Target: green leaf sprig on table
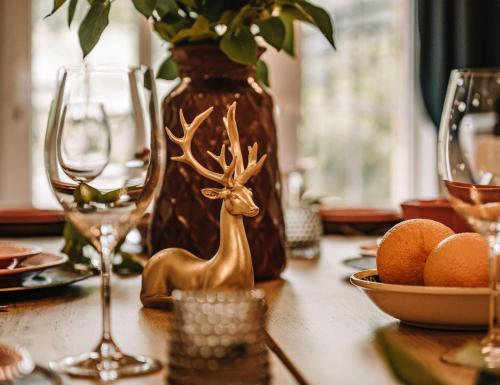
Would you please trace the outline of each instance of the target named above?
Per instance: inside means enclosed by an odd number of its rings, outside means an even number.
[[[295,39],[293,26],[295,21],[308,23],[318,28],[331,45],[335,49],[334,26],[330,16],[326,10],[306,0],[131,0],[136,10],[150,21],[153,28],[162,39],[174,46],[199,44],[204,43],[216,44],[227,57],[235,62],[256,67],[260,81],[267,85],[267,67],[263,61],[259,59],[258,40],[263,40],[279,51],[283,50],[290,55],[295,56]],[[68,8],[68,26],[72,23],[76,8],[81,3],[89,8],[79,27],[78,35],[84,58],[88,55],[98,42],[109,22],[110,9],[114,0],[70,0]],[[177,65],[171,56],[162,63],[157,76],[171,81],[179,76]],[[56,13],[67,0],[54,0],[52,10],[47,16]]]
[[[92,253],[97,253],[90,242],[80,233],[76,227],[67,221],[63,230],[63,235],[65,243],[61,251],[68,255],[70,264],[76,269],[93,271],[95,274],[98,271],[92,262]],[[135,186],[126,187],[110,191],[103,194],[100,191],[85,183],[80,183],[73,193],[74,202],[82,211],[91,212],[96,209],[94,204],[120,204],[120,197],[122,193],[133,194],[135,190]],[[121,250],[125,237],[117,243],[113,265],[113,272],[119,275],[137,275],[142,273],[143,266],[139,259],[133,254]]]

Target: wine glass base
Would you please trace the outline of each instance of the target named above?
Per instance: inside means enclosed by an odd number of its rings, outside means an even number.
[[[147,374],[155,372],[161,369],[162,365],[158,360],[146,356],[138,355],[128,355],[120,353],[113,356],[104,358],[99,352],[91,352],[76,356],[68,356],[58,361],[50,362],[50,368],[54,371],[76,377],[93,378],[97,378],[103,381],[112,381],[119,378],[135,376]]]
[[[441,360],[445,363],[457,366],[478,369],[483,369],[491,366],[488,365],[486,356],[483,353],[481,344],[474,342],[470,342],[459,347],[447,350],[441,357]]]

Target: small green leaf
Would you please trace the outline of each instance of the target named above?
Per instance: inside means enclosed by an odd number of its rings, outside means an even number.
[[[256,71],[257,79],[263,84],[268,87],[270,87],[269,78],[269,73],[267,65],[263,60],[258,60],[256,66]]]
[[[281,10],[280,17],[285,27],[285,36],[282,48],[288,54],[293,57],[295,56],[295,50],[294,27],[294,17],[285,11]]]
[[[259,33],[264,39],[268,43],[279,51],[282,49],[285,37],[286,31],[285,26],[281,18],[277,17],[271,17],[257,24],[260,31]]]
[[[103,1],[94,0],[88,12],[81,23],[79,30],[79,35],[80,45],[82,49],[84,58],[91,52],[99,40],[102,33],[108,24],[111,3],[107,0]]]
[[[171,23],[179,19],[180,15],[178,14],[179,8],[175,0],[156,0],[156,10],[162,20]]]
[[[246,65],[255,65],[257,60],[257,46],[254,35],[251,32],[249,27],[242,25],[237,32],[229,31],[224,34],[220,42],[220,48],[230,59],[238,63]]]
[[[301,7],[305,10],[307,14],[311,16],[314,21],[314,25],[318,27],[322,33],[332,46],[335,49],[334,36],[334,30],[332,21],[327,11],[306,1],[300,1],[299,3]]]
[[[217,36],[214,32],[209,29],[210,27],[209,22],[206,18],[202,16],[198,16],[194,23],[190,28],[186,28],[179,31],[170,41],[175,44],[183,40],[195,41],[199,41],[214,38]]]
[[[68,221],[68,222],[65,223],[63,230],[63,237],[64,237],[66,241],[71,241],[74,243],[84,244],[84,245],[88,243],[87,239],[82,235],[81,234],[72,223]]]
[[[66,0],[54,0],[53,3],[53,7],[50,13],[45,16],[44,18],[46,18],[52,15],[64,4]]]
[[[142,273],[143,269],[143,265],[136,259],[134,255],[124,252],[119,252],[115,257],[113,263],[113,273],[123,276],[138,275]]]
[[[134,7],[142,14],[147,18],[149,18],[152,14],[155,9],[157,1],[155,0],[132,0]]]
[[[70,0],[70,2],[68,8],[68,17],[67,21],[68,23],[68,27],[71,27],[72,20],[73,20],[77,4],[78,0]]]
[[[286,14],[293,18],[293,19],[314,24],[314,20],[305,10],[300,4],[302,3],[296,0],[292,1],[289,0],[284,2],[284,3],[281,7],[280,15],[282,14]]]
[[[170,57],[164,61],[160,67],[157,74],[157,78],[168,80],[173,80],[179,77],[179,73],[177,65],[173,57]]]
[[[176,0],[179,2],[187,6],[192,7],[196,7],[196,3],[195,0]]]

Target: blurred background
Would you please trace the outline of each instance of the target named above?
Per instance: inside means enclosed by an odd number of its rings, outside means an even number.
[[[424,106],[420,84],[420,41],[417,12],[422,5],[412,0],[322,0],[320,5],[329,10],[335,21],[337,50],[333,51],[321,34],[311,28],[301,26],[297,57],[293,59],[268,49],[266,60],[270,67],[272,91],[275,97],[282,171],[286,172],[298,166],[306,169],[306,185],[317,194],[338,197],[334,200],[338,206],[364,206],[395,207],[404,199],[434,197],[438,195],[438,180],[436,168],[436,123],[431,120]],[[0,0],[0,200],[1,205],[21,206],[30,203],[39,208],[57,207],[46,180],[43,163],[43,142],[50,99],[54,91],[57,69],[62,65],[82,64],[82,56],[78,42],[77,29],[85,11],[84,7],[78,7],[72,27],[68,30],[65,11],[47,19],[43,18],[52,8],[52,0]],[[124,64],[148,64],[157,69],[167,54],[166,46],[151,32],[144,18],[139,16],[130,1],[116,1],[111,10],[110,24],[97,46],[86,59],[89,63]],[[178,82],[159,80],[160,98]],[[439,1],[441,7],[450,6],[449,2]]]

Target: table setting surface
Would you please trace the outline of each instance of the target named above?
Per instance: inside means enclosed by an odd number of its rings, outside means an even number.
[[[419,360],[440,376],[446,384],[473,384],[476,375],[474,370],[446,365],[440,361],[440,355],[446,350],[460,345],[472,338],[479,339],[482,334],[421,329],[404,325],[374,307],[366,297],[348,282],[348,277],[356,271],[343,264],[343,260],[357,253],[360,245],[374,237],[355,237],[327,236],[321,240],[321,258],[315,261],[290,260],[281,279],[258,283],[256,288],[265,289],[268,306],[268,332],[278,346],[309,384],[329,384],[333,381],[344,384],[398,384],[374,342],[374,332],[381,327],[388,327],[396,331],[398,336]],[[66,287],[0,296],[0,304],[7,307],[0,309],[0,338],[5,342],[24,346],[31,354],[36,363],[44,366],[67,353],[76,354],[83,352],[98,339],[100,328],[100,314],[99,277],[92,278]],[[125,351],[132,351],[156,357],[166,364],[171,315],[163,310],[143,308],[139,299],[140,277],[128,278],[113,277],[112,320],[115,338]],[[270,353],[271,371],[274,384],[292,384],[297,382],[275,354]],[[49,252],[58,252],[62,244],[62,238],[22,238],[15,241],[28,245],[38,246]],[[152,375],[116,381],[125,384],[161,384],[165,382],[166,368]],[[65,377],[64,384],[86,384],[92,381]]]

